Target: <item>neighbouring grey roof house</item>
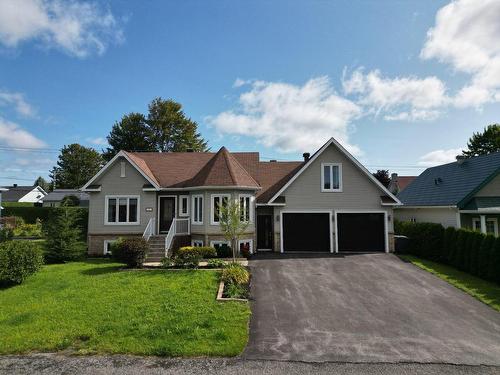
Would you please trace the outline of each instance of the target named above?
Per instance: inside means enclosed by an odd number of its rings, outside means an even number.
[[[478,230],[498,235],[498,222],[500,218],[500,152],[468,158],[458,157],[456,162],[434,167],[427,169],[397,196],[403,204],[395,213],[397,219],[405,221],[436,222],[448,226]]]
[[[43,207],[58,207],[61,203],[64,198],[68,196],[73,196],[77,197],[80,201],[79,206],[84,207],[88,207],[89,203],[89,194],[81,191],[77,189],[55,189],[43,198]]]

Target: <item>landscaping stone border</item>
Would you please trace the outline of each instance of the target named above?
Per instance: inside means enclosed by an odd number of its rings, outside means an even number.
[[[218,301],[224,302],[227,301],[233,301],[248,302],[248,299],[238,298],[229,298],[223,297],[224,285],[225,285],[223,281],[220,281],[219,287],[216,299]]]

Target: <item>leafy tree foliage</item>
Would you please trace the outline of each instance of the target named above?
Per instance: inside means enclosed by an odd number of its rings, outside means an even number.
[[[469,157],[488,154],[500,151],[500,124],[491,124],[485,128],[483,132],[475,132],[469,140],[467,144],[468,150],[462,150],[463,155]]]
[[[144,115],[139,113],[130,113],[122,117],[122,119],[114,124],[110,133],[107,137],[107,141],[110,146],[103,154],[103,157],[108,161],[112,159],[115,154],[121,150],[132,151],[156,151],[152,142],[152,133]]]
[[[185,115],[182,109],[182,105],[170,99],[155,98],[148,106],[148,113],[147,117],[139,113],[131,113],[125,116],[118,122],[116,122],[107,138],[110,147],[105,151],[103,156],[106,160],[110,160],[115,154],[121,150],[132,151],[160,151],[164,152],[171,151],[177,152],[191,150],[196,151],[207,151],[207,143],[197,131],[197,123]]]
[[[47,221],[44,224],[44,230],[46,238],[45,249],[45,258],[47,262],[54,263],[59,263],[78,259],[84,256],[85,252],[85,245],[81,240],[82,234],[79,224],[78,209],[65,207],[52,210]]]
[[[374,174],[373,172],[373,176],[387,188],[389,185],[391,181],[388,170],[377,170]]]
[[[227,241],[231,241],[231,245],[233,253],[233,262],[236,262],[236,257],[239,250],[238,247],[238,241],[245,232],[250,222],[240,220],[243,216],[243,211],[239,203],[233,200],[229,200],[226,204],[221,204],[218,206],[220,211],[219,220],[220,227]]]
[[[65,196],[61,201],[61,206],[68,207],[75,207],[80,205],[80,200],[77,196],[73,195],[67,195],[69,196]]]
[[[44,190],[47,192],[51,191],[52,189],[52,184],[44,179],[44,178],[40,176],[34,181],[33,186],[39,186]]]
[[[76,143],[68,146],[64,146],[58,158],[57,165],[53,167],[50,176],[55,182],[56,188],[73,189],[80,188],[96,174],[103,165],[103,159],[100,153],[92,148],[88,148]]]

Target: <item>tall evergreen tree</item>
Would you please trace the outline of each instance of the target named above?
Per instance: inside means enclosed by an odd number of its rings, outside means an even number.
[[[53,167],[50,176],[55,183],[55,188],[73,189],[80,188],[96,174],[103,165],[103,160],[101,154],[94,149],[85,147],[75,143],[67,146],[64,146],[58,158],[57,165]]]
[[[44,225],[44,230],[46,238],[45,247],[45,258],[47,262],[56,263],[78,259],[84,256],[85,252],[85,245],[81,241],[81,229],[78,225],[78,220],[77,211],[75,208],[63,207],[62,208],[52,209],[48,219]]]
[[[169,151],[174,151],[178,152],[190,149],[194,151],[207,151],[207,143],[197,131],[197,123],[186,116],[182,109],[182,105],[170,99],[164,100],[161,98],[156,98],[150,103],[147,121],[153,134],[153,144],[156,150],[164,152]]]
[[[391,181],[388,170],[377,170],[374,174],[373,172],[373,176],[387,188],[389,185]]]
[[[160,98],[156,98],[148,105],[148,115],[145,116],[139,113],[131,113],[125,116],[118,122],[116,122],[107,138],[110,147],[103,153],[104,159],[109,160],[121,150],[130,151],[160,151],[164,152],[173,151],[186,151],[189,149],[202,152],[207,150],[207,143],[197,131],[198,124],[194,121],[185,115],[182,109],[182,105],[170,99],[166,100]]]
[[[488,154],[500,151],[500,124],[491,124],[485,128],[483,132],[475,132],[469,140],[467,144],[468,149],[462,151],[462,154],[469,157]]]
[[[150,127],[147,123],[144,115],[139,113],[130,113],[122,117],[122,119],[114,124],[110,133],[107,137],[107,141],[110,146],[103,154],[104,159],[108,161],[112,159],[114,155],[121,150],[132,151],[156,151],[152,141],[152,136],[153,134]]]

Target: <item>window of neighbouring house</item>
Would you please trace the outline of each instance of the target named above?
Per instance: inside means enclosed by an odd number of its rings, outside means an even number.
[[[322,168],[321,173],[321,192],[342,192],[342,165],[338,163],[322,163],[321,168]]]
[[[195,224],[203,224],[203,196],[201,195],[193,195],[192,198],[192,223]]]
[[[225,207],[228,203],[230,196],[229,194],[220,194],[216,195],[212,195],[211,198],[211,213],[212,211],[211,220],[211,225],[215,225],[219,224],[220,220],[220,209],[221,207]]]
[[[475,231],[481,231],[481,223],[480,218],[473,218],[472,221],[472,229]]]
[[[240,211],[240,216],[241,214],[240,220],[244,222],[251,222],[253,219],[252,205],[251,205],[253,197],[252,195],[240,195],[239,197]]]
[[[106,211],[105,224],[139,224],[139,196],[106,196]]]
[[[490,218],[486,220],[486,231],[488,234],[492,234],[496,236],[498,236],[498,220],[495,218]]]
[[[188,216],[189,214],[189,196],[185,195],[183,195],[179,197],[180,202],[179,215],[180,216]]]
[[[203,240],[192,240],[192,246],[195,247],[203,247],[204,245],[204,244]]]

